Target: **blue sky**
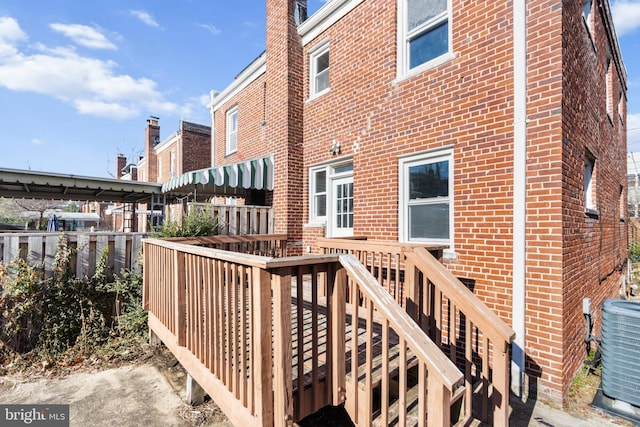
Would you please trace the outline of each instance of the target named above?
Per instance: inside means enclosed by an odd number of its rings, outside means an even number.
[[[265,2],[261,0],[173,0],[169,2],[118,0],[93,0],[89,3],[70,0],[0,0],[0,167],[92,176],[109,177],[115,172],[115,156],[120,152],[133,159],[143,154],[146,119],[151,115],[160,117],[161,138],[177,130],[180,117],[209,125],[210,117],[206,107],[211,89],[223,90],[238,73],[265,49]],[[640,11],[640,0],[611,1],[618,35],[628,74],[629,151],[640,151]],[[317,10],[325,1],[309,0],[309,12]]]

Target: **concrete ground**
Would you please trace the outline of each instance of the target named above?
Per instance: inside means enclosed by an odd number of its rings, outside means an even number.
[[[216,409],[212,402],[193,408],[184,403],[185,372],[169,356],[141,364],[131,365],[95,372],[79,372],[60,378],[44,378],[31,381],[20,381],[6,377],[0,377],[0,404],[18,403],[31,404],[70,404],[70,427],[110,427],[114,425],[125,427],[152,426],[161,427],[186,426],[211,426],[227,427],[231,425]],[[581,416],[572,415],[540,402],[525,404],[513,402],[511,426],[561,427],[614,426],[631,425],[620,419],[590,411]]]

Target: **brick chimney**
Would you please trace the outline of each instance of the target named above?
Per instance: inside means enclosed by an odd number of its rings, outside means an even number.
[[[160,141],[160,127],[158,123],[159,117],[151,116],[147,119],[146,136],[146,140],[145,155],[146,159],[145,166],[145,172],[146,181],[151,182],[156,182],[158,178],[157,161],[157,157],[155,147]]]
[[[125,168],[127,160],[125,156],[121,153],[117,155],[116,164],[115,178],[117,179],[121,179],[122,175],[122,170]]]
[[[288,234],[288,255],[302,254],[303,199],[302,160],[303,114],[304,99],[303,92],[303,49],[301,39],[298,34],[296,20],[300,21],[300,10],[306,9],[306,0],[267,0],[266,67],[267,86],[269,91],[266,101],[266,129],[269,151],[274,154],[275,174],[275,184],[273,202],[275,213],[275,232]]]

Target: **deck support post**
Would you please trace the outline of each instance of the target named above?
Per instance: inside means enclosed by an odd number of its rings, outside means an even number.
[[[153,346],[161,345],[162,343],[161,339],[158,336],[153,330],[149,329],[149,344]]]
[[[197,383],[190,374],[187,374],[186,385],[186,402],[191,406],[196,406],[200,405],[204,403],[205,392],[203,388]]]

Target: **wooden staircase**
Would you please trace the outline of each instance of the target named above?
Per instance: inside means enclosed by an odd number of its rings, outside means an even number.
[[[356,241],[332,241],[339,251],[317,256],[281,258],[251,255],[164,240],[148,239],[144,241],[144,305],[149,311],[149,329],[167,346],[199,385],[211,396],[235,425],[289,426],[327,405],[343,405],[356,426],[390,425],[449,426],[453,424],[473,425],[475,417],[492,426],[508,426],[508,385],[509,349],[514,332],[424,248]],[[268,237],[238,238],[236,243],[252,248]]]

